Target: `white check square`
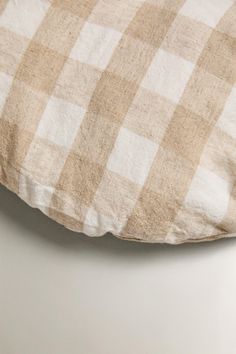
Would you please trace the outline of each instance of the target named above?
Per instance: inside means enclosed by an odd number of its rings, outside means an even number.
[[[141,136],[140,136],[125,128],[121,128],[118,136],[113,150],[108,161],[107,169],[112,171],[140,185],[143,185],[146,179],[151,166],[159,146],[155,143]]]
[[[51,97],[44,112],[39,124],[37,132],[37,136],[44,138],[58,145],[65,147],[69,149],[73,142],[83,118],[85,113],[85,109],[77,105],[69,103],[67,101],[53,97]]]
[[[227,100],[223,111],[217,123],[217,126],[222,130],[235,139],[236,139],[236,87],[234,87],[231,92]]]
[[[226,11],[234,4],[234,0],[187,0],[180,11],[180,15],[181,14],[203,23],[211,27],[215,28],[217,24]]]
[[[0,109],[0,113],[1,113],[5,104],[6,99],[10,90],[13,79],[13,78],[6,74],[2,72],[0,74]]]
[[[46,12],[50,5],[50,0],[27,0],[13,1],[11,0],[7,2],[7,5],[3,13],[0,18],[0,25],[20,35],[24,36],[28,38],[32,38],[39,26],[44,17]]]
[[[173,102],[178,103],[182,95],[188,81],[194,68],[194,64],[180,57],[173,54],[167,52],[161,49],[159,49],[150,66],[143,80],[141,86],[151,91],[159,94],[167,98]]]
[[[204,214],[210,220],[216,223],[220,223],[227,211],[230,194],[230,186],[226,181],[207,169],[202,167],[198,167],[192,182],[188,193],[185,202],[185,207],[192,209],[197,213]]]
[[[116,234],[120,233],[121,229],[121,225],[116,221],[113,220],[113,219],[99,213],[94,209],[90,208],[87,213],[86,216],[84,223],[83,232],[88,235],[90,236],[94,236],[98,237],[108,232],[112,232]]]
[[[19,194],[22,199],[25,200],[33,207],[39,208],[42,211],[46,213],[50,204],[52,196],[53,196],[54,188],[51,186],[43,186],[32,179],[24,174],[20,174],[19,181]]]
[[[71,52],[70,57],[81,62],[94,66],[100,69],[105,69],[110,60],[112,54],[120,39],[122,35],[121,33],[109,27],[104,27],[99,25],[93,24],[87,22],[82,29],[80,35]]]

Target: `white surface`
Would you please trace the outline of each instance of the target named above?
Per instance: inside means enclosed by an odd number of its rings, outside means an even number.
[[[70,57],[83,63],[86,63],[101,69],[105,69],[106,68],[119,41],[122,36],[122,33],[108,27],[104,27],[99,25],[93,24],[86,22],[82,29],[79,37],[75,44],[75,45],[71,52]],[[94,43],[97,43],[95,47]]]
[[[86,111],[81,106],[70,103],[65,100],[56,98],[57,97],[51,97],[48,101],[46,108],[40,120],[36,134],[41,137],[46,139],[60,146],[63,146],[69,150],[71,147],[77,134],[80,125],[82,121]]]
[[[197,213],[202,213],[200,214],[206,215],[208,220],[211,220],[217,224],[221,222],[227,213],[232,186],[225,180],[218,176],[213,172],[201,166],[198,166],[185,200],[184,204],[187,208],[191,209]]]
[[[209,26],[215,27],[224,13],[233,5],[234,1],[235,0],[197,0],[199,1],[193,0],[187,0],[184,4],[184,5],[180,11],[180,13],[186,16],[191,17],[196,20],[200,22],[202,22]]]
[[[121,128],[117,138],[112,152],[108,160],[107,169],[117,173],[133,182],[141,185],[142,187],[144,184],[152,164],[158,149],[158,144],[151,141],[140,135],[136,134],[130,130],[125,128]]]
[[[218,121],[217,120],[217,125],[234,139],[236,139],[236,122],[235,118],[236,106],[236,86],[234,87],[233,87],[231,92],[228,98],[224,109]]]
[[[21,0],[19,1],[9,1],[6,8],[1,16],[0,25],[7,28],[11,31],[18,33],[20,35],[30,38],[32,38],[50,5],[50,1],[46,0],[38,0],[37,2],[34,0]]]
[[[0,187],[0,354],[7,354],[200,354],[235,354],[236,350],[236,238],[202,244],[175,246],[141,244],[119,240],[108,236],[103,238],[90,238],[72,233],[50,220],[39,212],[28,207],[14,195]]]
[[[2,113],[3,108],[5,104],[6,99],[10,90],[13,78],[10,76],[2,72],[0,72],[0,93],[1,91],[0,100],[0,113]]]
[[[143,80],[141,86],[153,92],[155,92],[175,103],[178,103],[186,87],[187,82],[190,78],[194,68],[194,64],[191,62],[184,59],[179,56],[170,53],[162,49],[159,49],[156,54]]]

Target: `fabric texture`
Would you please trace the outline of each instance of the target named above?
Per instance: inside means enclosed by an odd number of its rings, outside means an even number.
[[[231,236],[236,230],[236,0],[21,0],[0,0],[0,170],[0,182],[33,207],[37,207],[51,218],[71,229],[92,236],[100,236],[109,232],[121,238],[146,242],[165,242],[175,244]]]

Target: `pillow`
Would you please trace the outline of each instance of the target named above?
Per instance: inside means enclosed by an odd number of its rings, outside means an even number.
[[[0,182],[30,205],[39,209],[48,216],[72,230],[92,236],[100,236],[108,232],[122,239],[150,242],[178,243],[210,240],[233,235],[236,230],[236,2],[232,0],[146,0],[27,0],[21,1],[5,0],[1,2],[0,107]]]

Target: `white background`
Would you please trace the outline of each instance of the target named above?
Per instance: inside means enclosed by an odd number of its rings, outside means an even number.
[[[200,244],[175,246],[142,244],[118,240],[111,236],[100,238],[89,238],[69,231],[27,206],[13,194],[0,187],[0,354],[236,354],[236,238]]]

